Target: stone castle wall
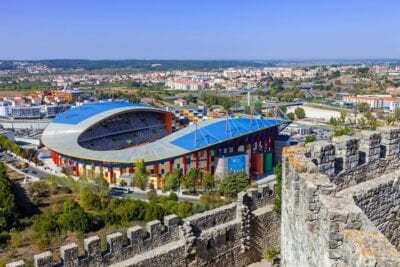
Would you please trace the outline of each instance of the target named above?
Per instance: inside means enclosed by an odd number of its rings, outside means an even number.
[[[106,252],[101,252],[100,239],[97,235],[84,239],[85,255],[78,255],[78,246],[73,243],[60,248],[61,262],[54,262],[53,257],[50,251],[34,256],[34,263],[36,267],[59,266],[91,266],[95,267],[106,266],[238,266],[245,266],[250,263],[259,260],[262,256],[262,250],[266,247],[280,247],[280,217],[274,212],[271,204],[274,198],[274,193],[272,189],[265,185],[257,189],[253,189],[240,193],[236,202],[201,214],[197,214],[182,220],[175,215],[166,216],[163,223],[156,221],[149,222],[144,229],[138,225],[128,229],[126,235],[128,242],[124,243],[124,235],[120,233],[111,234],[106,236],[108,247]],[[6,265],[10,267],[24,266],[23,260]]]
[[[282,266],[400,266],[400,254],[396,248],[399,244],[399,217],[400,191],[399,182],[400,172],[396,171],[400,165],[400,127],[383,127],[375,131],[366,131],[353,136],[336,137],[330,142],[317,141],[302,147],[298,146],[286,148],[283,153],[283,165],[281,246]]]

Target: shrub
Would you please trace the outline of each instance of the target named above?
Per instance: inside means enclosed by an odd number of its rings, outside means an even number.
[[[305,139],[305,144],[316,141],[316,139],[315,135],[308,135]]]
[[[281,201],[282,195],[282,164],[280,163],[275,167],[274,172],[274,173],[276,177],[275,194],[274,205],[274,211],[278,213],[279,214],[281,214],[281,210],[282,200]]]
[[[63,212],[58,218],[58,222],[61,228],[69,231],[81,233],[85,233],[91,230],[90,216],[77,204],[71,199],[69,199],[63,203]]]
[[[279,253],[279,251],[274,247],[269,247],[264,250],[263,255],[264,259],[268,261],[268,262],[272,262]]]
[[[28,187],[28,192],[29,196],[46,197],[52,192],[52,189],[49,183],[45,181],[42,180],[31,183]]]
[[[95,193],[88,187],[85,187],[81,190],[80,195],[80,203],[83,208],[93,210],[100,210],[102,207],[102,203],[99,195]]]

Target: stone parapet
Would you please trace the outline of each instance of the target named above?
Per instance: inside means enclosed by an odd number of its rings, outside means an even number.
[[[296,146],[284,149],[283,158],[281,248],[282,266],[400,266],[400,255],[396,248],[400,243],[399,213],[400,203],[400,171],[395,171],[400,165],[399,136],[400,130],[396,127],[384,127],[374,131],[361,132],[355,136],[334,137],[331,142],[313,142],[304,147]]]

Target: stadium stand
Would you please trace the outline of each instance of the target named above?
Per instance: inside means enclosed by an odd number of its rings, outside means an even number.
[[[139,112],[119,114],[98,123],[86,131],[79,137],[78,142],[82,147],[93,150],[108,150],[123,149],[132,146],[138,145],[156,140],[167,135],[168,133],[166,129],[165,121],[162,114],[154,112],[144,111],[139,111]]]

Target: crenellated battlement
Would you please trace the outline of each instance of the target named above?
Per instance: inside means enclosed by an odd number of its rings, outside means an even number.
[[[200,265],[220,265],[220,255],[231,255],[232,266],[243,266],[261,257],[260,244],[271,244],[279,248],[279,217],[269,208],[265,209],[273,201],[274,189],[267,186],[262,186],[240,193],[236,202],[199,214],[191,216],[182,220],[176,215],[169,215],[165,217],[163,223],[157,220],[147,223],[145,227],[135,226],[128,229],[125,235],[119,232],[113,233],[106,236],[107,250],[102,252],[100,239],[97,235],[84,239],[83,246],[85,251],[84,255],[79,255],[78,245],[74,243],[60,247],[61,262],[55,262],[52,253],[48,251],[34,256],[34,263],[36,267],[59,266],[107,266],[115,264],[122,266],[167,266],[171,265],[184,266],[191,262]],[[256,239],[257,248],[249,253],[249,248],[253,247],[251,227],[255,229],[262,227],[263,223],[257,220],[266,217],[270,218],[269,223],[274,224],[275,228],[259,230],[266,233],[265,237]],[[24,266],[23,260],[8,264],[7,266]],[[257,215],[251,213],[258,210]]]
[[[379,127],[376,131],[365,131],[358,133],[354,136],[347,136],[333,137],[331,142],[327,141],[320,141],[307,144],[305,156],[311,159],[318,171],[327,175],[333,183],[335,183],[340,190],[364,181],[375,178],[383,174],[394,170],[400,167],[400,162],[397,160],[400,154],[400,128],[392,126]]]
[[[179,240],[179,226],[181,222],[180,218],[175,215],[169,215],[164,218],[164,224],[157,220],[147,223],[145,228],[139,226],[135,226],[128,229],[126,235],[128,242],[126,245],[124,242],[124,235],[119,232],[113,233],[106,236],[107,246],[107,251],[102,253],[101,246],[101,241],[98,236],[94,236],[84,239],[84,243],[85,255],[81,257],[78,256],[78,246],[74,243],[60,247],[60,254],[63,266],[93,266],[96,262],[100,262],[110,263],[128,258],[150,250],[168,243]],[[41,254],[35,255],[34,260],[35,266],[54,266],[53,256],[49,251]]]
[[[380,127],[375,131],[365,131],[352,136],[335,137],[330,141],[321,141],[310,143],[304,147],[296,146],[284,149],[283,159],[281,247],[283,266],[372,266],[400,266],[400,254],[396,248],[400,246],[400,237],[398,224],[400,201],[400,189],[399,184],[400,172],[396,171],[400,166],[400,127]]]

